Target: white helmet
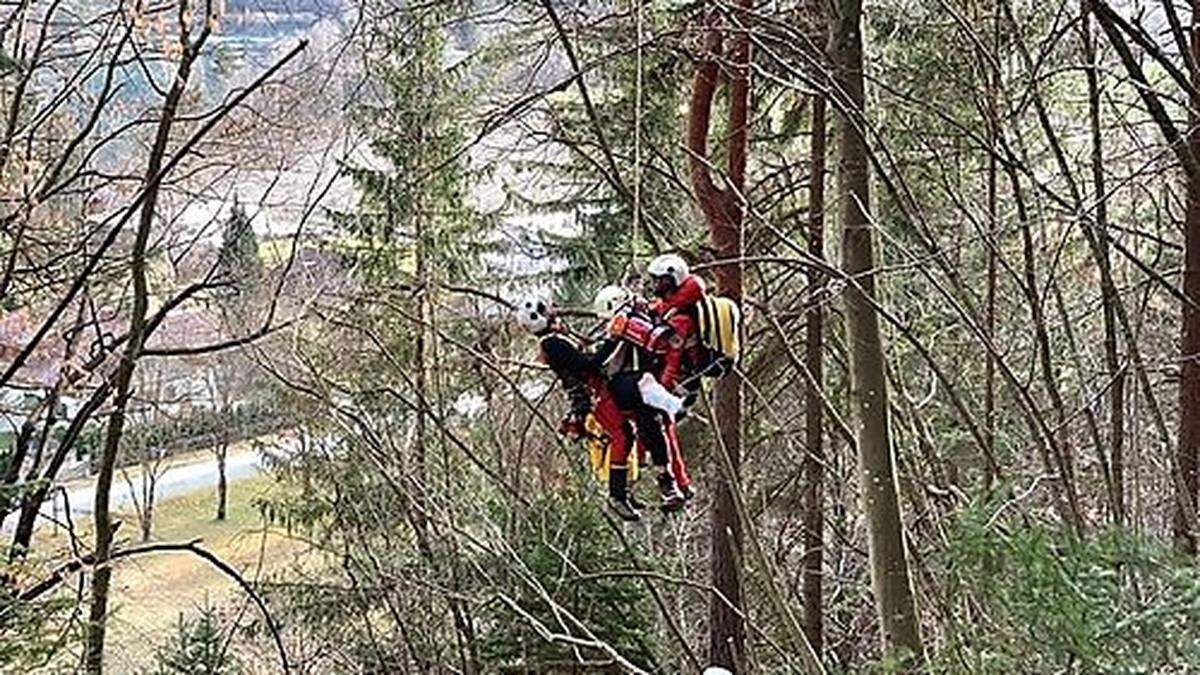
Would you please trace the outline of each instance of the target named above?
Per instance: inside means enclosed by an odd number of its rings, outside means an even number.
[[[612,317],[625,305],[630,301],[631,295],[630,291],[620,285],[609,285],[601,288],[596,295],[593,304],[595,311],[603,317]]]
[[[517,322],[524,328],[533,333],[539,333],[549,328],[551,322],[552,306],[550,302],[539,296],[530,294],[516,301],[514,312]]]
[[[681,256],[674,254],[664,254],[656,257],[650,261],[647,270],[650,275],[655,277],[670,276],[676,285],[680,285],[690,272],[688,264]]]

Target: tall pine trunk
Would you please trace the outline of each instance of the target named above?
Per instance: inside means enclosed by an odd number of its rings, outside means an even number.
[[[1173,529],[1176,547],[1182,552],[1195,556],[1197,550],[1197,534],[1191,527],[1196,509],[1198,484],[1198,464],[1200,460],[1200,176],[1188,171],[1183,287],[1181,351],[1181,371],[1179,387],[1180,425],[1177,454],[1177,461],[1182,480],[1177,482],[1176,510]],[[1200,157],[1200,99],[1194,96],[1190,99],[1188,143],[1193,157]],[[1192,0],[1191,51],[1195,59],[1200,60],[1200,2]],[[1193,82],[1200,87],[1200,74],[1193,73]]]
[[[852,377],[852,396],[857,414],[861,494],[868,525],[871,578],[885,651],[892,656],[910,659],[915,663],[923,652],[907,561],[890,434],[886,372],[878,316],[875,310],[875,260],[870,213],[868,148],[860,124],[865,115],[861,0],[837,0],[830,49],[837,91],[844,93],[837,137],[839,201],[843,232],[843,269],[851,281],[846,287],[844,298]]]
[[[804,546],[802,588],[805,633],[819,659],[822,652],[823,630],[822,582],[824,517],[823,504],[824,459],[823,438],[823,405],[821,388],[823,380],[823,334],[824,314],[822,305],[825,276],[816,266],[809,271],[809,284],[812,294],[807,311],[805,366],[811,375],[804,388],[806,452],[803,469],[804,480],[803,499]],[[824,197],[826,138],[826,100],[819,94],[813,97],[810,155],[809,220],[809,253],[817,260],[823,260],[824,238]]]
[[[722,53],[722,36],[715,25],[716,15],[710,15],[705,40],[705,53],[696,68],[688,120],[687,143],[690,153],[690,179],[709,228],[710,241],[720,263],[714,267],[718,293],[740,303],[742,299],[742,248],[744,217],[743,194],[748,141],[750,44],[748,37],[750,0],[739,0],[730,51],[727,169],[728,188],[718,188],[710,175],[707,145],[712,106],[718,79],[718,60]],[[743,392],[740,374],[734,372],[717,383],[714,397],[719,475],[716,482],[710,515],[711,531],[710,572],[715,591],[709,602],[709,662],[737,672],[744,662],[745,648],[741,576],[742,532],[735,497],[742,451],[742,420]]]

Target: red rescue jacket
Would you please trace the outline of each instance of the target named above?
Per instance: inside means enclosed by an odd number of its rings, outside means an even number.
[[[655,301],[652,306],[653,311],[664,319],[682,341],[681,347],[664,355],[662,369],[658,376],[659,381],[668,389],[675,387],[684,368],[684,360],[690,360],[694,363],[698,361],[700,355],[692,353],[698,349],[696,337],[697,323],[693,309],[705,295],[706,287],[702,278],[694,274],[689,274],[670,295]]]
[[[706,291],[705,283],[702,278],[694,274],[689,274],[669,296],[655,300],[651,308],[658,314],[665,317],[670,311],[681,311],[693,306],[703,298]]]

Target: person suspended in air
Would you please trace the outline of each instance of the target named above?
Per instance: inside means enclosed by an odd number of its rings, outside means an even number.
[[[689,405],[693,402],[700,387],[699,370],[703,357],[697,329],[699,306],[706,296],[706,286],[702,278],[690,272],[689,266],[681,256],[674,254],[664,254],[654,258],[647,267],[647,289],[654,300],[651,304],[651,311],[669,325],[683,340],[683,347],[665,365],[659,380],[670,390],[682,385],[684,397]]]
[[[663,379],[671,381],[670,388],[683,384],[689,404],[699,389],[700,376],[719,378],[731,372],[740,355],[742,311],[732,299],[708,293],[703,279],[691,272],[687,263],[680,255],[666,254],[655,258],[648,266],[648,290],[656,299],[651,305],[652,311],[670,325],[684,339],[685,345],[678,368],[664,374]]]
[[[634,433],[626,414],[618,407],[599,368],[576,340],[567,331],[550,301],[531,295],[517,302],[515,312],[518,323],[539,339],[539,359],[550,368],[563,388],[569,400],[569,410],[559,426],[559,432],[569,437],[601,444],[607,454],[602,463],[607,465],[608,498],[607,505],[614,514],[626,521],[636,521],[641,517],[628,489],[629,474],[637,467],[631,467],[629,459]]]
[[[680,344],[665,355],[656,376],[660,383],[684,401],[684,408],[665,428],[672,471],[684,497],[690,500],[695,494],[678,437],[677,424],[697,398],[701,383],[698,370],[701,360],[700,346],[696,325],[696,307],[705,296],[706,285],[700,277],[691,273],[685,260],[678,255],[668,254],[655,257],[647,267],[647,293],[654,298],[650,305],[651,313],[671,328]]]
[[[634,417],[638,439],[647,449],[656,474],[663,512],[671,512],[680,509],[686,501],[670,465],[669,430],[682,407],[682,399],[670,393],[656,377],[668,353],[679,348],[681,343],[670,327],[655,319],[645,304],[640,302],[624,287],[612,285],[602,288],[595,297],[594,307],[598,314],[608,322],[605,336],[591,359],[608,380],[608,387],[617,406]]]
[[[674,421],[681,419],[698,397],[702,377],[722,377],[732,371],[740,350],[741,314],[737,304],[730,299],[709,294],[702,278],[692,272],[686,261],[677,254],[664,254],[652,259],[647,268],[647,293],[656,299],[651,304],[651,311],[669,326],[682,342],[680,348],[669,353],[664,360],[657,379],[684,400],[684,409]],[[673,471],[686,497],[693,496],[674,422],[668,428]]]

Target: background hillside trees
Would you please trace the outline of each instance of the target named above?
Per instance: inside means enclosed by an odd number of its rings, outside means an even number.
[[[69,457],[95,446],[98,493],[110,488],[119,448],[135,449],[162,426],[196,424],[221,461],[232,429],[194,421],[263,414],[263,428],[289,432],[265,457],[273,490],[255,498],[268,528],[305,550],[295,566],[235,589],[263,594],[268,615],[237,616],[234,643],[273,667],[280,649],[308,670],[697,672],[712,662],[743,672],[918,670],[957,672],[1168,670],[1195,664],[1196,385],[1196,69],[1194,6],[1179,2],[742,2],[370,2],[134,4],[29,1],[0,9],[0,381],[6,419],[0,509],[16,520],[0,613],[3,664],[71,658],[102,668],[106,578],[142,549],[98,503],[96,529],[70,553],[39,543],[34,526]],[[744,358],[736,374],[711,386],[680,432],[700,490],[685,512],[629,528],[607,517],[580,449],[554,432],[565,403],[505,303],[524,291],[553,296],[581,339],[599,333],[587,300],[660,252],[681,252],[718,291],[740,297],[748,319]],[[136,425],[141,404],[172,399],[136,384],[177,362],[203,373],[193,410]],[[253,52],[302,13],[310,42]],[[71,613],[86,602],[67,588],[93,588],[89,622]]]

